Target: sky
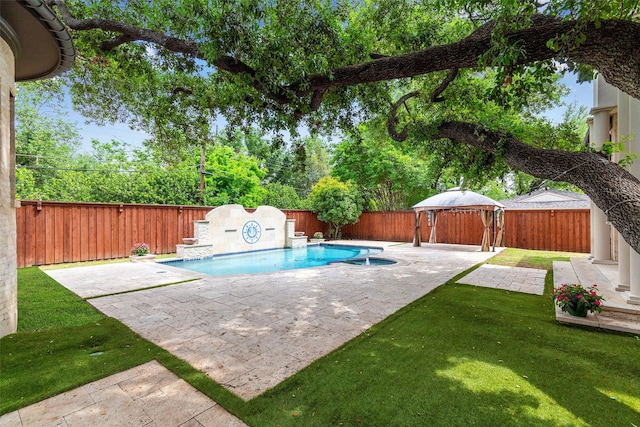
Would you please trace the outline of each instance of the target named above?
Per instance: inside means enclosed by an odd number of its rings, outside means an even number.
[[[560,82],[564,83],[570,90],[569,95],[562,99],[566,105],[560,106],[545,113],[545,114],[552,122],[557,123],[562,120],[562,117],[567,105],[576,102],[578,106],[585,106],[588,112],[593,105],[593,82],[580,83],[576,83],[576,75],[567,73]]]
[[[70,121],[75,121],[78,125],[81,137],[82,143],[81,151],[88,152],[91,150],[91,139],[97,139],[104,142],[110,141],[114,139],[124,143],[132,149],[137,147],[141,147],[143,141],[150,137],[145,133],[140,131],[132,130],[124,123],[118,123],[106,126],[101,126],[91,123],[86,123],[86,119],[78,113],[72,110],[70,106],[68,108],[68,117]],[[583,105],[589,110],[592,106],[593,94],[593,82],[578,84],[573,74],[568,74],[561,80],[570,90],[569,95],[564,98],[563,102],[568,105],[575,102],[580,106]],[[566,105],[562,105],[548,111],[544,114],[554,123],[560,122],[566,109]]]

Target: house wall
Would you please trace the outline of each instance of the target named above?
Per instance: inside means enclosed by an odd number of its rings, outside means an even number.
[[[600,75],[594,85],[594,106],[591,112],[593,119],[591,124],[593,136],[598,133],[598,129],[594,129],[605,123],[613,141],[623,141],[628,152],[640,153],[640,100],[629,96],[605,82]],[[617,256],[619,275],[619,281],[616,285],[616,290],[620,291],[627,302],[640,305],[640,254],[631,249],[621,236],[617,235],[615,239],[594,230],[593,235],[594,241],[592,247],[597,248],[604,248],[611,240],[617,247],[613,252]],[[640,160],[636,160],[626,169],[633,175],[640,178]],[[598,219],[598,210],[592,208],[592,218],[595,218],[591,228],[603,227],[597,223],[607,219],[606,217]],[[622,156],[618,154],[613,157],[613,161],[619,161]],[[595,262],[599,261],[597,253],[593,252]]]
[[[16,252],[15,192],[15,149],[13,145],[13,111],[14,75],[15,65],[13,52],[4,39],[0,38],[0,337],[16,332],[17,328],[17,285]]]

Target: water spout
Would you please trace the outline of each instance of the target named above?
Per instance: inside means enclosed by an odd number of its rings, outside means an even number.
[[[369,257],[366,257],[365,264],[366,265],[370,265],[370,261]]]

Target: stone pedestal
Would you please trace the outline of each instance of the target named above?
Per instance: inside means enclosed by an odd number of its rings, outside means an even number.
[[[286,242],[285,247],[290,248],[303,248],[307,246],[307,237],[303,235],[298,235],[302,233],[295,233],[295,227],[296,219],[287,219],[286,222],[285,228]]]
[[[205,258],[214,255],[213,250],[213,244],[193,244],[189,245],[185,244],[177,244],[176,247],[176,257],[180,259],[192,259]]]
[[[307,246],[307,237],[305,236],[294,236],[292,237],[288,237],[287,240],[287,247],[290,248],[302,248]]]
[[[200,243],[209,243],[209,221],[205,220],[193,220],[194,232],[194,238]]]
[[[128,258],[130,258],[131,262],[137,262],[135,263],[144,262],[155,262],[156,255],[154,254],[147,254],[145,255],[132,255]]]

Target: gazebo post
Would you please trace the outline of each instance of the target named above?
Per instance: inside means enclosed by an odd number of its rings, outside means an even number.
[[[495,252],[496,242],[496,221],[495,208],[492,215],[493,239],[493,243],[492,252]]]
[[[422,212],[423,211],[416,211],[418,210],[414,211],[415,217],[414,235],[413,244],[414,247],[421,247],[420,227]]]

